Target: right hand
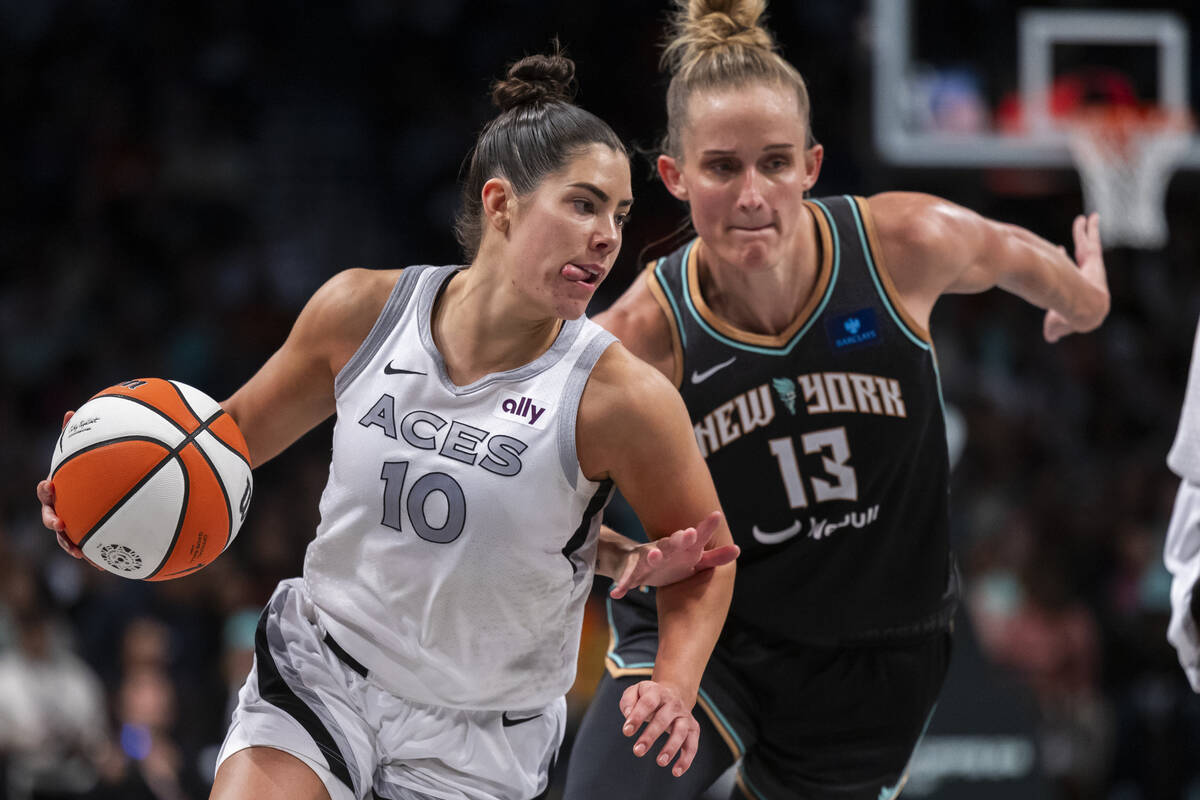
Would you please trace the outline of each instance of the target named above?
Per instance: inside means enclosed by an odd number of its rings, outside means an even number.
[[[1083,279],[1102,292],[1105,299],[1100,317],[1087,320],[1086,324],[1074,323],[1058,311],[1051,309],[1044,316],[1043,331],[1046,342],[1055,343],[1068,334],[1089,332],[1099,326],[1107,314],[1110,302],[1099,227],[1099,214],[1094,212],[1088,216],[1080,215],[1075,218],[1072,228],[1074,243],[1074,260]],[[1071,254],[1060,245],[1059,250],[1069,258]]]
[[[619,577],[610,590],[610,596],[618,600],[630,590],[639,586],[664,586],[689,578],[702,571],[730,563],[736,559],[740,552],[738,546],[732,544],[705,550],[705,546],[717,529],[722,518],[721,512],[714,511],[694,528],[688,528],[639,546],[627,554]]]
[[[37,485],[36,494],[41,506],[41,513],[43,525],[56,533],[58,543],[61,548],[77,559],[84,559],[82,550],[68,539],[65,534],[66,525],[57,515],[54,508],[56,498],[54,486],[50,480],[42,480]],[[64,429],[74,414],[73,410],[64,414],[62,426]]]

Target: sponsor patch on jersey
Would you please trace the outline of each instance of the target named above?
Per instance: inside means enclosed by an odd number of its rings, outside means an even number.
[[[881,340],[874,308],[866,307],[853,312],[836,316],[827,320],[826,327],[830,343],[835,350],[855,349],[876,344]]]
[[[540,400],[524,395],[511,392],[503,392],[493,412],[493,416],[503,419],[522,423],[539,430],[545,429],[549,423],[549,404]]]

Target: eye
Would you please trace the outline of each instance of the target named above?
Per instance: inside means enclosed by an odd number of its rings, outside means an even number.
[[[710,162],[706,165],[707,169],[717,175],[725,175],[732,174],[736,168],[736,164],[732,161],[724,159]]]
[[[584,215],[593,214],[595,211],[595,205],[592,200],[584,198],[578,198],[572,201],[576,212]]]
[[[791,159],[781,156],[775,156],[768,159],[765,164],[765,169],[769,171],[778,171],[788,168],[791,164]]]
[[[618,213],[615,217],[616,224],[618,228],[624,228],[628,222],[630,218],[630,213]]]

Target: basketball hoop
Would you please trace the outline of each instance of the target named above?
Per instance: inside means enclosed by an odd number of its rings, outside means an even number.
[[[1177,164],[1188,148],[1193,124],[1188,114],[1133,106],[1094,106],[1080,109],[1065,125],[1072,157],[1080,173],[1085,207],[1088,212],[1099,212],[1101,219],[1101,236],[1105,246],[1122,244],[1150,250],[1164,246],[1168,238],[1165,204],[1166,189]]]

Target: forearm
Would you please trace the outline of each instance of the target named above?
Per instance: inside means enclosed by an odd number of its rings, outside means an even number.
[[[596,574],[615,580],[619,578],[624,561],[628,554],[638,546],[636,542],[622,535],[606,525],[602,525],[599,536],[596,563]]]
[[[654,681],[676,686],[687,704],[694,704],[698,691],[702,674],[724,624],[733,592],[735,564],[728,564],[694,576],[687,580],[658,589],[659,644],[653,675]]]
[[[1103,270],[1095,275],[1085,275],[1078,265],[1060,248],[1032,232],[1016,225],[1000,224],[1007,242],[998,258],[1002,258],[1009,266],[999,284],[1003,288],[1044,309],[1059,312],[1079,333],[1093,330],[1101,324],[1109,310],[1110,298]]]

